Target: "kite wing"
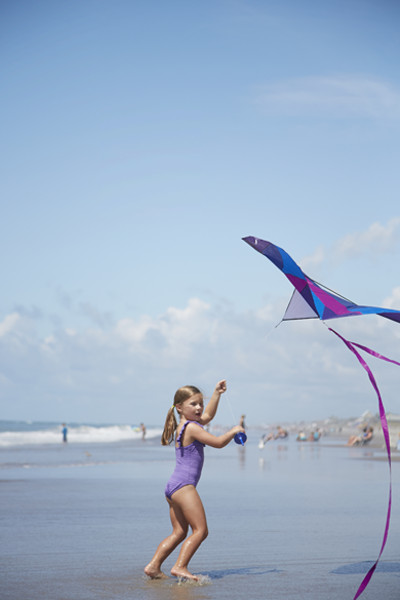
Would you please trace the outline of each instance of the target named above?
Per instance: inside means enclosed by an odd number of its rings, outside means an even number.
[[[325,289],[305,274],[293,259],[284,250],[265,240],[249,236],[242,239],[256,250],[268,258],[284,273],[295,289],[284,316],[282,320],[292,320],[317,318],[323,321],[338,318],[371,314],[376,314],[400,323],[400,310],[358,305],[347,299],[329,290]]]

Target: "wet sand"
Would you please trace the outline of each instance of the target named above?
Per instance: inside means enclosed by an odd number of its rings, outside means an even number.
[[[345,448],[342,440],[326,438],[317,443],[299,444],[292,439],[268,443],[261,452],[257,446],[259,435],[250,432],[248,444],[243,449],[233,444],[222,450],[206,449],[206,462],[198,489],[206,509],[210,534],[191,563],[192,572],[205,575],[204,584],[179,583],[173,578],[166,581],[150,581],[142,572],[160,540],[170,532],[167,504],[163,496],[164,485],[173,469],[173,450],[159,447],[157,443],[93,445],[89,461],[83,447],[33,448],[1,453],[0,462],[10,465],[0,470],[0,514],[2,537],[0,549],[1,600],[133,600],[200,600],[234,598],[288,600],[303,598],[313,600],[352,599],[367,570],[380,552],[388,500],[388,469],[382,448]],[[398,545],[400,526],[399,484],[400,466],[396,461],[393,465],[393,503],[391,529],[381,564],[361,598],[395,600],[400,598],[400,559]],[[175,561],[172,555],[165,565],[167,574]]]

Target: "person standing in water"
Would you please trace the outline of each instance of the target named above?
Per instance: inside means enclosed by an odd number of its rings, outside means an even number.
[[[68,430],[64,422],[62,425],[62,427],[63,443],[67,443],[67,436]]]
[[[175,450],[176,456],[176,467],[165,489],[166,499],[169,505],[172,533],[160,543],[151,561],[144,570],[149,577],[156,579],[168,578],[161,570],[162,564],[178,545],[184,541],[176,562],[170,571],[173,576],[199,581],[199,577],[188,571],[188,563],[208,534],[207,522],[203,505],[196,488],[201,475],[204,459],[204,445],[222,449],[233,439],[236,433],[244,432],[243,427],[237,426],[220,436],[214,436],[203,429],[215,416],[221,395],[227,390],[226,380],[218,381],[210,400],[205,409],[203,395],[197,387],[189,385],[179,388],[175,395],[173,404],[168,412],[161,441],[162,445],[169,445],[174,439],[176,430]],[[174,415],[175,408],[180,418],[179,425]],[[193,533],[185,540],[190,525]]]

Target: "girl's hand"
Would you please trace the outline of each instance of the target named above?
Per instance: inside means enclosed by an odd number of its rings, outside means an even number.
[[[243,427],[239,426],[236,426],[232,428],[230,432],[232,435],[233,436],[240,432],[245,433],[245,431]]]
[[[218,406],[221,394],[223,394],[227,389],[226,380],[220,380],[217,384],[209,402],[205,408],[204,412],[199,422],[200,424],[205,425],[211,421],[215,416]]]
[[[225,393],[227,389],[227,385],[226,380],[222,380],[218,382],[215,388],[215,392],[216,392],[219,394]]]

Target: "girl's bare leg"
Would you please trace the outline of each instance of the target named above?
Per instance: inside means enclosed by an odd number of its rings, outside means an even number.
[[[175,514],[181,515],[181,522],[183,520],[191,526],[192,530],[192,534],[187,538],[182,547],[176,563],[171,570],[171,574],[177,577],[182,577],[198,581],[200,579],[188,571],[188,564],[194,554],[202,542],[208,535],[207,523],[203,505],[196,489],[193,485],[189,485],[183,487],[173,494],[172,499],[172,504],[175,510]]]
[[[179,508],[176,506],[167,498],[170,506],[170,516],[173,529],[172,534],[163,540],[159,545],[153,558],[149,564],[145,567],[144,571],[149,577],[157,579],[168,578],[161,570],[161,565],[171,553],[186,537],[188,529],[188,523],[184,518]]]

